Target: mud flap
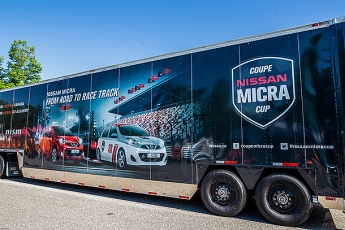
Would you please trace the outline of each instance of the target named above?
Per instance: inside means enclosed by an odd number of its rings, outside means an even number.
[[[18,162],[7,162],[6,173],[7,177],[11,177],[22,176],[22,173],[20,169],[19,171]]]

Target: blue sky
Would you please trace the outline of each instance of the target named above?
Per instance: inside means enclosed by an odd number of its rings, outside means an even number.
[[[0,55],[7,61],[10,47],[14,40],[26,40],[30,46],[36,46],[36,58],[43,66],[42,79],[49,79],[145,58],[249,36],[290,28],[320,21],[328,20],[336,17],[345,16],[345,0],[263,0],[259,1],[247,0],[140,0],[0,0]]]

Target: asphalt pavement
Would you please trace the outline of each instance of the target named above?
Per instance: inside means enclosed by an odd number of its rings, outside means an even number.
[[[190,200],[181,200],[170,198],[128,193],[102,189],[94,188],[23,178],[0,179],[0,229],[109,229],[235,229],[308,229],[337,229],[329,210],[323,208],[319,205],[315,205],[311,217],[302,225],[296,228],[273,225],[263,218],[256,207],[254,200],[250,199],[245,209],[236,217],[222,217],[211,214],[203,205],[200,196],[197,195]]]

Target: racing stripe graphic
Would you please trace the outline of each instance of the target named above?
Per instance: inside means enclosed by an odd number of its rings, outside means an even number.
[[[113,150],[112,157],[112,162],[114,162],[115,164],[116,160],[116,155],[118,147],[118,145],[115,145]]]

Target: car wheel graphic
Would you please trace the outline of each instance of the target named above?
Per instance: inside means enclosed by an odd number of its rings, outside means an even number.
[[[52,153],[51,158],[53,162],[57,162],[58,158],[58,152],[55,146],[52,150]]]
[[[101,161],[101,153],[99,148],[97,148],[96,155],[97,160]]]
[[[122,148],[120,149],[119,150],[117,154],[117,164],[119,168],[123,169],[125,168],[127,164],[126,161],[126,157],[125,152]]]
[[[42,148],[41,150],[40,146],[38,146],[37,157],[40,158],[41,158],[43,153],[42,152]]]

